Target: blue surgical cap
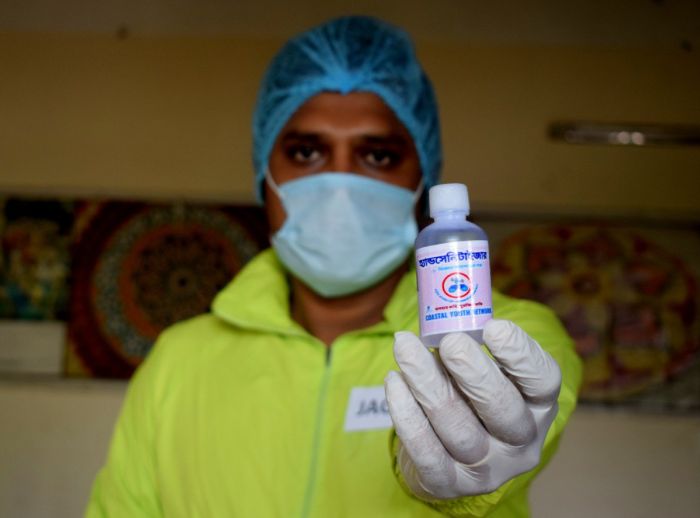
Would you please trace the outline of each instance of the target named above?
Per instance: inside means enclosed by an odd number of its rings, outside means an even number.
[[[370,92],[378,95],[395,114],[412,136],[419,158],[426,190],[437,183],[441,168],[442,156],[437,105],[432,85],[417,60],[411,40],[404,31],[374,18],[362,16],[349,16],[335,19],[303,33],[287,42],[273,59],[264,77],[258,96],[253,122],[253,157],[256,174],[256,194],[262,200],[264,174],[268,165],[270,152],[279,133],[290,118],[308,99],[321,92],[338,92],[344,94],[355,91]]]

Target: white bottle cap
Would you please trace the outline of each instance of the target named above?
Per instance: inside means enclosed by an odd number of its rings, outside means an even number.
[[[470,209],[468,191],[466,185],[457,183],[435,185],[429,190],[429,198],[430,216],[433,218],[442,213],[457,212],[462,212],[469,216]]]

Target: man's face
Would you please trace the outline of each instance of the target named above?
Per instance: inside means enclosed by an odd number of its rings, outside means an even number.
[[[412,190],[417,188],[421,178],[420,162],[411,136],[394,114],[376,94],[356,92],[344,95],[336,93],[322,93],[313,97],[301,106],[282,129],[271,150],[269,162],[270,173],[278,185],[294,179],[322,172],[347,172],[366,176]],[[284,222],[285,214],[281,201],[266,183],[265,188],[266,209],[271,232],[279,230]]]

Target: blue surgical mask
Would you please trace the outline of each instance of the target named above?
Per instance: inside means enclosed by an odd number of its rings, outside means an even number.
[[[272,190],[279,196],[286,213],[286,219],[281,229],[272,236],[271,242],[282,264],[293,274],[318,294],[330,298],[351,294],[373,285],[394,271],[407,257],[413,246],[417,233],[414,211],[415,204],[422,190],[422,183],[417,192],[353,173],[332,172],[315,174],[289,181],[277,186],[268,171],[265,178]]]

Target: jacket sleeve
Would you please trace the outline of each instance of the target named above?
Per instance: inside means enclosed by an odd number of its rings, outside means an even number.
[[[519,493],[525,492],[534,478],[550,460],[556,451],[560,437],[569,418],[575,407],[582,373],[581,362],[575,351],[573,342],[558,319],[550,309],[531,301],[509,299],[495,316],[511,320],[521,327],[552,355],[559,365],[562,372],[562,385],[558,399],[559,411],[545,439],[540,463],[535,469],[511,479],[494,492],[482,495],[466,497],[457,499],[429,501],[425,503],[449,517],[485,517],[500,507],[513,504],[507,502]],[[391,437],[391,450],[394,472],[399,482],[406,492],[411,493],[404,480],[396,461],[399,444],[398,438],[394,432]]]
[[[86,518],[129,517],[161,517],[162,513],[158,491],[156,453],[156,430],[158,419],[157,411],[161,397],[163,384],[159,373],[165,370],[160,368],[163,345],[163,338],[160,338],[145,361],[137,370],[131,381],[127,390],[124,403],[113,434],[106,463],[95,479],[86,513]]]

